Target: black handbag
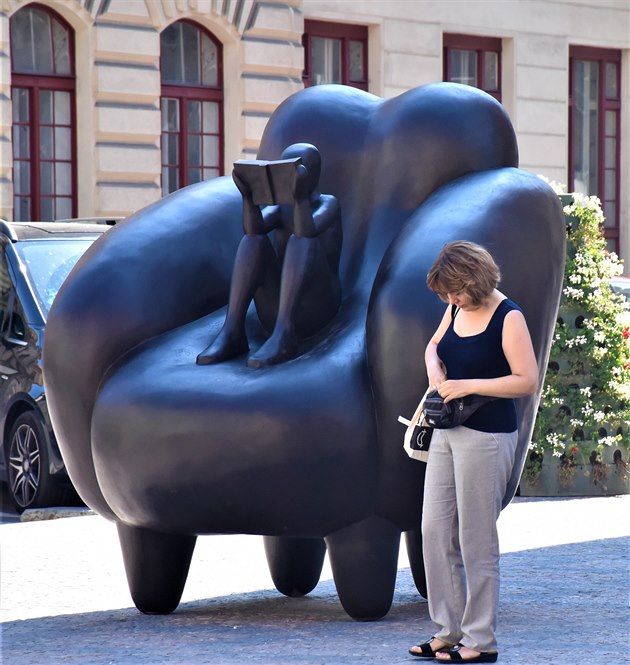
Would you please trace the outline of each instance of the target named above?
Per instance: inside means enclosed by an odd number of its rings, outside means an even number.
[[[457,398],[445,403],[443,399],[435,388],[426,395],[423,408],[424,418],[427,424],[437,429],[449,429],[464,424],[473,413],[485,404],[496,399],[496,397],[483,396],[479,395],[469,395],[461,398]]]

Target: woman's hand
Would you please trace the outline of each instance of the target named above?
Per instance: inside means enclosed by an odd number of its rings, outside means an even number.
[[[438,385],[438,391],[441,397],[443,398],[445,403],[458,398],[464,397],[473,393],[473,388],[470,380],[450,380],[446,379]]]
[[[442,369],[437,369],[434,371],[428,373],[428,384],[431,389],[438,389],[443,383],[446,379],[446,375]]]

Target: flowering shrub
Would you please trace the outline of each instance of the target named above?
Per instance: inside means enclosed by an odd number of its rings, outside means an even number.
[[[610,278],[622,273],[623,265],[615,254],[607,251],[601,228],[604,219],[599,198],[575,193],[560,196],[563,203],[566,225],[567,251],[563,290],[543,391],[533,435],[529,463],[536,462],[539,468],[541,458],[550,453],[560,459],[568,475],[577,459],[576,442],[591,443],[586,456],[590,461],[593,451],[600,460],[603,447],[620,444],[630,448],[630,312],[627,301],[610,288]]]

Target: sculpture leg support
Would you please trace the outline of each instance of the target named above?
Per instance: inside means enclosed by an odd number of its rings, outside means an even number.
[[[129,588],[135,605],[144,614],[166,614],[174,611],[179,603],[187,577],[197,536],[191,536],[167,534],[118,523],[117,526]]]
[[[363,521],[328,535],[326,540],[334,578],[340,600],[345,610],[353,619],[366,621],[379,619],[386,615],[391,606],[395,587],[401,530],[389,521],[379,517],[371,517]]]
[[[264,536],[264,542],[266,555],[271,575],[277,590],[290,597],[297,597],[305,595],[314,589],[319,580],[325,556],[326,546],[324,539],[316,538],[299,538]]]
[[[420,527],[418,529],[405,532],[405,537],[408,556],[415,585],[418,591],[424,598],[428,598],[427,591],[426,577],[422,549],[422,533]]]

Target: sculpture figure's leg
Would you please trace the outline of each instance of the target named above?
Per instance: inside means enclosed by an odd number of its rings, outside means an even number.
[[[272,335],[258,351],[249,358],[248,365],[257,368],[277,364],[295,357],[298,349],[298,340],[296,332],[296,309],[298,305],[307,310],[305,318],[311,334],[322,328],[334,316],[339,306],[339,293],[336,279],[332,274],[324,251],[318,238],[290,236],[286,249],[282,270],[278,315]]]
[[[314,589],[319,580],[324,560],[326,549],[324,538],[304,538],[265,536],[264,541],[266,555],[271,575],[277,590],[290,597],[304,596]]]
[[[326,539],[334,579],[341,603],[346,611],[353,619],[366,621],[379,619],[386,615],[391,606],[395,587],[401,530],[391,522],[379,517],[374,516],[328,535]]]
[[[139,610],[146,614],[166,614],[175,610],[180,601],[186,580],[197,536],[167,534],[118,523],[117,528],[129,587],[134,603]]]
[[[280,270],[277,256],[267,235],[256,235],[246,234],[242,239],[237,250],[230,289],[228,308],[224,325],[215,340],[201,353],[197,356],[197,364],[203,365],[216,363],[247,352],[249,348],[245,331],[245,319],[249,305],[257,289],[263,285],[266,298],[269,293],[278,293],[280,280]]]
[[[417,529],[405,532],[405,537],[408,556],[415,585],[418,591],[424,598],[428,598],[427,591],[426,576],[425,572],[422,548],[422,536],[421,527]]]

